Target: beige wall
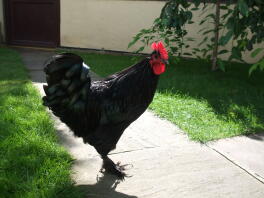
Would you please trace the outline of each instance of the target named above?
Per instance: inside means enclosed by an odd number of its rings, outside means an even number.
[[[127,49],[127,45],[132,39],[132,37],[138,33],[140,29],[149,27],[152,25],[153,21],[160,13],[160,11],[164,4],[164,1],[146,1],[124,0],[61,0],[61,46],[88,48],[124,51],[133,51],[138,48],[135,45],[132,49]],[[186,27],[189,33],[189,36],[193,37],[197,40],[190,46],[195,47],[202,40],[202,36],[197,34],[198,30],[203,28],[197,24],[193,24]],[[250,58],[249,54],[245,54],[246,61],[251,62],[255,62],[258,57],[255,59]],[[203,16],[199,16],[198,12],[193,16],[198,22]],[[230,42],[227,48],[231,48],[233,42]],[[209,26],[209,23],[205,23],[204,26]],[[223,58],[227,58],[226,54]]]
[[[79,47],[101,49],[114,50],[127,51],[127,45],[135,34],[141,29],[150,26],[155,18],[159,15],[161,9],[165,2],[153,1],[106,0],[61,0],[61,45],[64,46]],[[130,52],[137,48],[131,48]]]
[[[0,43],[3,41],[4,37],[4,24],[3,9],[3,0],[0,0]]]

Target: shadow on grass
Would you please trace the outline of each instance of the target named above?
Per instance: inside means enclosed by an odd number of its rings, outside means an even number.
[[[182,95],[196,99],[197,101],[202,100],[206,100],[207,102],[212,108],[218,118],[227,121],[238,122],[245,126],[245,130],[243,134],[259,132],[264,131],[264,86],[263,88],[264,80],[264,73],[255,72],[250,78],[248,74],[248,66],[243,64],[236,63],[232,63],[232,66],[228,65],[225,72],[220,71],[214,72],[210,71],[208,63],[198,60],[182,60],[179,64],[170,66],[165,74],[161,76],[161,78],[158,89],[158,92],[166,94],[167,93],[174,95]]]
[[[118,185],[121,181],[117,180],[118,179],[114,176],[107,174],[105,174],[101,177],[97,178],[97,183],[93,185],[78,185],[78,187],[81,191],[85,192],[85,198],[92,198],[96,197],[105,198],[138,198],[135,196],[129,195],[119,192],[118,192],[115,190]]]

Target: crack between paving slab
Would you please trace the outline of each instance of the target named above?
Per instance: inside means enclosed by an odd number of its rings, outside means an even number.
[[[207,147],[219,154],[233,164],[237,167],[243,170],[244,171],[249,175],[263,184],[264,184],[264,178],[261,176],[248,170],[244,168],[240,165],[234,161],[229,158],[223,153],[214,148],[211,147],[207,144],[205,144]]]
[[[113,155],[125,153],[130,153],[131,152],[144,150],[148,149],[157,148],[160,146],[155,146],[151,147],[145,147],[141,149],[137,149],[124,151],[118,152],[109,153],[108,155]]]

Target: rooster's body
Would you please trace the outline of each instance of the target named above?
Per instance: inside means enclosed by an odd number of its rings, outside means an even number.
[[[100,81],[96,81],[92,82],[89,73],[89,68],[84,63],[81,57],[77,55],[69,53],[64,53],[52,57],[47,63],[44,70],[46,75],[48,86],[44,86],[46,95],[43,99],[44,105],[49,107],[55,115],[59,117],[65,124],[69,126],[76,136],[82,137],[85,143],[88,143],[94,147],[104,160],[103,167],[108,171],[122,177],[124,176],[121,166],[115,165],[107,156],[109,152],[115,148],[118,141],[125,129],[143,113],[148,107],[152,100],[158,83],[159,75],[154,74],[151,64],[151,57],[145,58],[140,62],[118,73],[116,73]]]

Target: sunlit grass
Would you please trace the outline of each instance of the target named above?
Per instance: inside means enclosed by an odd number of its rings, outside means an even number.
[[[19,56],[15,51],[5,48],[0,48],[0,197],[7,198],[37,198],[35,197],[55,198],[59,197],[63,198],[81,197],[79,192],[74,186],[70,176],[70,171],[72,159],[69,155],[62,147],[58,145],[57,140],[52,122],[44,108],[39,94],[29,80],[27,72],[24,67]]]

